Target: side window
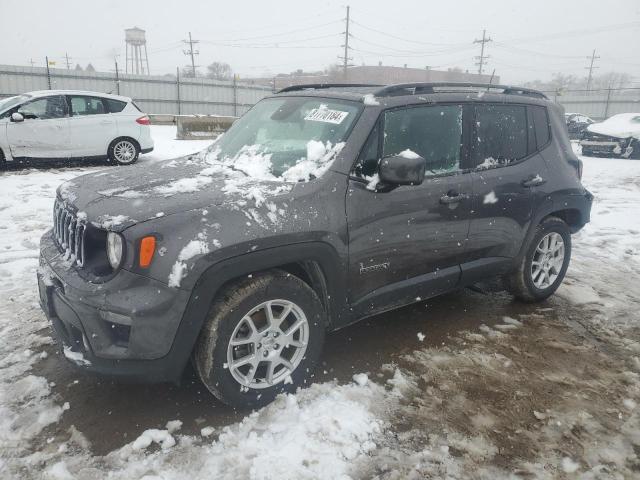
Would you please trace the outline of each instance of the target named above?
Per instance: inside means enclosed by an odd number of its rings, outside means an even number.
[[[60,96],[52,96],[50,97],[41,98],[27,103],[19,107],[17,111],[23,115],[27,119],[51,119],[62,118],[66,116],[66,103],[64,97]]]
[[[528,153],[528,143],[527,118],[525,106],[517,105],[487,105],[476,105],[476,136],[473,149],[474,163],[478,168],[489,168],[506,165],[524,158]]]
[[[545,107],[539,106],[528,106],[531,110],[535,132],[537,149],[539,150],[549,142],[550,138],[550,129],[547,111]]]
[[[426,176],[456,172],[460,170],[460,164],[462,141],[462,105],[437,105],[435,106],[418,107],[387,111],[384,118],[384,128],[383,157],[400,154],[409,150],[426,159]]]
[[[116,100],[112,99],[105,99],[107,98],[103,99],[107,106],[109,114],[110,113],[118,113],[122,111],[125,107],[126,106],[126,102]]]
[[[102,99],[96,97],[74,96],[70,96],[71,110],[71,116],[78,116],[102,114],[106,113]]]

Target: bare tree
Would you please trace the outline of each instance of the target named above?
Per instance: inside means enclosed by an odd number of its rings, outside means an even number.
[[[231,80],[233,73],[232,69],[230,65],[224,62],[212,62],[207,68],[207,77],[217,80]]]
[[[568,74],[564,74],[560,72],[552,74],[552,79],[551,84],[555,90],[563,91],[568,90],[577,85],[577,79],[575,75]]]

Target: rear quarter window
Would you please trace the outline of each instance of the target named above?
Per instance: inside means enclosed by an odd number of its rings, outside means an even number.
[[[545,146],[550,140],[550,129],[549,120],[546,108],[541,106],[528,106],[531,110],[533,121],[536,141],[537,149],[539,150]]]
[[[107,105],[109,113],[118,113],[125,109],[127,103],[125,102],[112,99],[104,99]]]

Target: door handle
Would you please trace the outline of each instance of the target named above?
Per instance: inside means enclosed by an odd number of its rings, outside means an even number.
[[[102,125],[110,125],[114,122],[108,120],[104,120],[99,123]]]
[[[541,177],[539,176],[541,175],[535,175],[535,176],[522,180],[521,185],[528,188],[542,185],[546,183],[546,180]]]
[[[461,194],[454,191],[449,191],[449,192],[441,197],[440,198],[440,203],[445,204],[452,204],[457,203],[465,199],[469,198],[469,196],[465,194]]]

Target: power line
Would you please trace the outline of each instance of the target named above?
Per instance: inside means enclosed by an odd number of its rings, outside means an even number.
[[[594,49],[591,56],[585,58],[589,59],[590,57],[590,63],[589,67],[584,68],[589,70],[589,71],[587,83],[587,91],[590,91],[592,79],[592,76],[594,68],[600,68],[598,67],[594,67],[594,64],[595,60],[601,58],[598,56],[596,56],[596,50]]]
[[[420,44],[418,45],[441,46],[456,47],[460,47],[467,44],[448,44],[428,42],[414,40],[405,38],[390,34],[386,32],[369,27],[359,22],[352,20],[353,24],[365,29],[382,35],[409,43]]]
[[[486,37],[486,30],[483,30],[483,35],[481,40],[476,39],[473,43],[476,44],[481,44],[481,52],[479,57],[473,57],[479,60],[476,64],[478,67],[478,75],[482,75],[483,71],[483,67],[486,63],[486,59],[490,57],[485,55],[485,45],[493,40],[489,37]]]
[[[192,74],[195,79],[196,76],[196,67],[194,57],[195,55],[199,55],[199,51],[194,51],[193,45],[199,43],[199,40],[193,40],[192,37],[191,32],[189,32],[189,40],[183,40],[183,43],[190,45],[188,50],[183,50],[183,53],[191,58]]]

